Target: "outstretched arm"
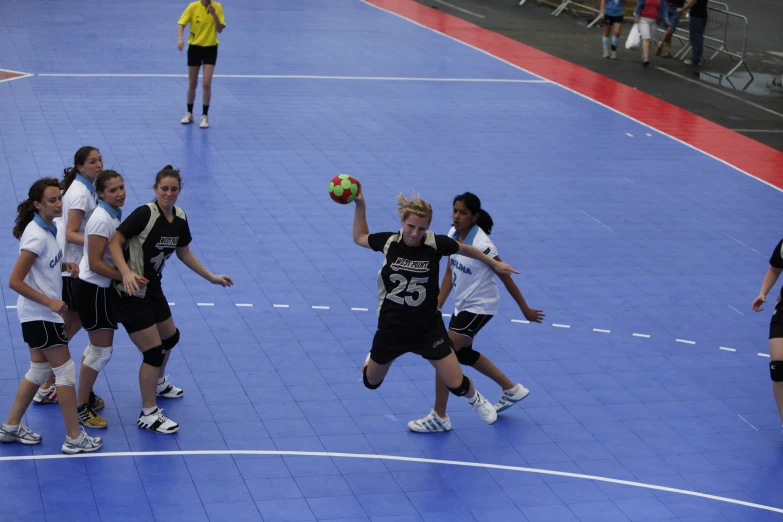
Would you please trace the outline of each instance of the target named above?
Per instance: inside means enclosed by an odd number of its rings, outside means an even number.
[[[528,306],[520,290],[510,276],[506,275],[499,275],[498,277],[503,283],[506,289],[518,305],[526,319],[532,322],[541,323],[545,315],[542,310],[533,309]],[[500,257],[496,256],[494,260],[501,261]]]
[[[489,265],[492,270],[499,275],[519,274],[519,272],[510,265],[499,261],[485,254],[474,247],[462,243],[458,243],[459,247],[458,253],[465,256],[481,261]]]
[[[352,231],[353,240],[356,244],[365,248],[370,248],[369,241],[369,229],[366,218],[366,206],[361,185],[358,181],[358,191],[354,200],[355,208]]]
[[[233,285],[233,281],[229,276],[223,275],[216,275],[206,268],[190,250],[188,246],[176,248],[177,257],[190,269],[211,283],[226,287]]]

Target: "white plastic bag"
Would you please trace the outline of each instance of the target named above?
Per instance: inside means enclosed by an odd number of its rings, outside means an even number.
[[[635,49],[639,48],[641,41],[641,37],[638,25],[637,23],[634,23],[629,33],[625,44],[625,48],[629,50]]]

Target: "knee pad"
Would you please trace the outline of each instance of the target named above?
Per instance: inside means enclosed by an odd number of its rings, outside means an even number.
[[[773,382],[783,382],[783,361],[772,361],[769,363],[771,378]]]
[[[97,347],[91,344],[89,344],[83,364],[99,372],[103,370],[111,358],[113,350],[113,347]]]
[[[461,397],[466,395],[470,389],[471,384],[470,380],[467,376],[463,376],[463,380],[460,386],[456,388],[448,388],[451,393],[457,396]]]
[[[65,364],[53,369],[55,376],[55,384],[57,387],[62,386],[74,386],[76,383],[76,372],[75,365],[72,359],[69,359]]]
[[[468,366],[472,366],[476,364],[481,356],[480,352],[474,351],[471,344],[470,346],[464,347],[457,351],[456,352],[456,356],[460,364]]]
[[[30,368],[25,375],[25,379],[32,383],[40,386],[42,384],[46,381],[52,370],[51,364],[47,362],[43,363],[36,363],[30,362]]]
[[[142,353],[143,362],[151,366],[158,368],[162,366],[164,360],[165,354],[163,345],[147,350]]]
[[[370,383],[369,382],[367,378],[367,366],[365,366],[362,373],[363,375],[363,382],[366,388],[373,390],[378,388],[382,385],[383,380],[382,380],[378,383],[374,385]]]
[[[162,339],[162,345],[163,349],[167,350],[171,350],[176,346],[179,341],[180,337],[180,333],[178,329],[176,329],[174,335],[166,339]]]

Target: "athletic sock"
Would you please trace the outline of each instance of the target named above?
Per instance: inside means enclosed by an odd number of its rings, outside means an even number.
[[[190,103],[188,104],[187,105],[187,112],[192,114],[193,110],[194,104]]]
[[[204,116],[208,115],[209,107],[209,105],[203,105],[203,110],[202,115],[204,115]]]

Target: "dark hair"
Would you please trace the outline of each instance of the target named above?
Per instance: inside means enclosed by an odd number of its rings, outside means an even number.
[[[182,185],[182,181],[179,169],[175,169],[170,165],[166,165],[162,170],[158,172],[156,176],[155,181],[154,187],[157,187],[162,180],[167,177],[171,177],[176,179],[181,187]]]
[[[49,177],[50,178],[40,178],[33,183],[28,192],[28,198],[20,203],[17,208],[18,213],[13,230],[13,235],[17,240],[20,239],[24,230],[38,212],[34,206],[34,202],[42,202],[44,197],[45,190],[49,187],[53,187],[60,188],[60,183],[58,179]]]
[[[481,208],[481,202],[478,196],[470,192],[466,192],[455,197],[452,203],[462,202],[469,211],[473,214],[479,214],[476,223],[487,235],[490,235],[494,224],[493,220],[488,212]]]
[[[113,170],[102,170],[97,176],[95,182],[95,187],[96,193],[105,191],[106,184],[109,180],[117,178],[123,179],[123,176],[119,173]]]
[[[75,179],[76,175],[78,172],[77,166],[83,166],[92,152],[98,150],[97,148],[90,146],[84,146],[77,150],[74,156],[73,166],[64,170],[64,176],[62,181],[59,185],[64,194],[66,192]]]

